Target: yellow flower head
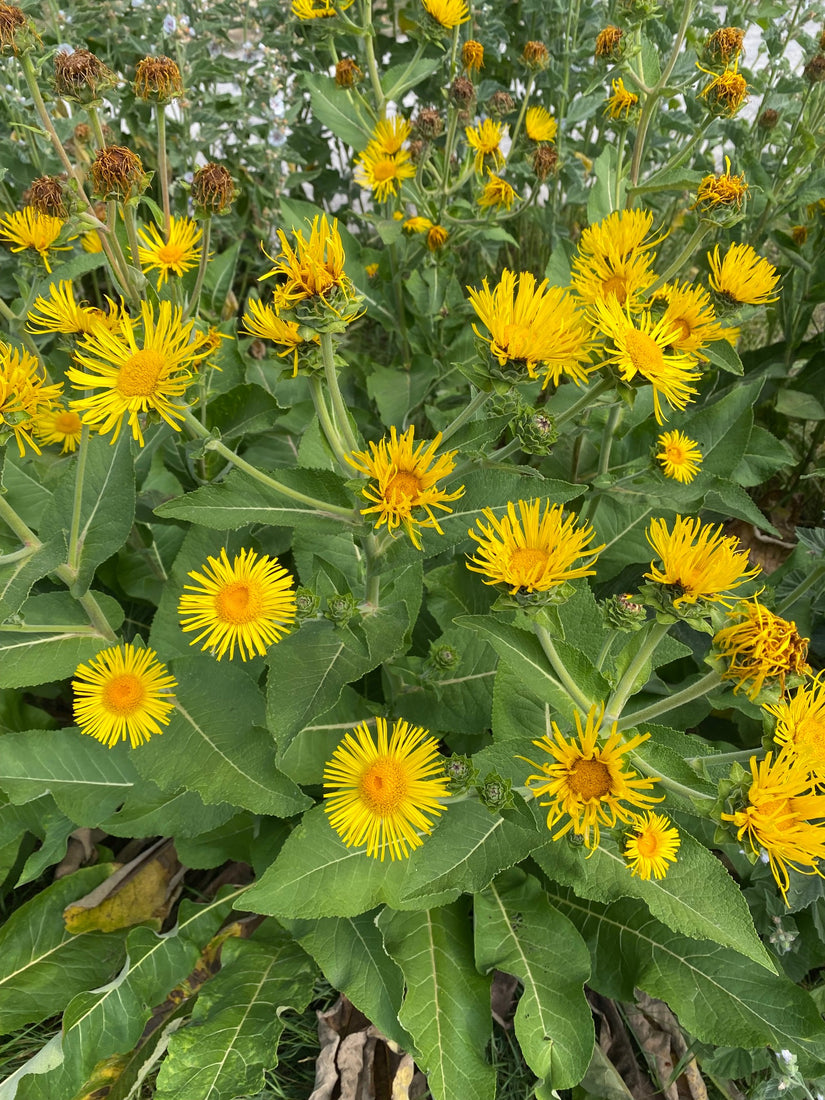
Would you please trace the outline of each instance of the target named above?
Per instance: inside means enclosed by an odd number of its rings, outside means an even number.
[[[764,305],[778,300],[778,294],[773,293],[779,280],[776,268],[765,259],[760,257],[749,244],[733,243],[721,259],[719,245],[715,247],[714,252],[707,255],[711,270],[710,283],[712,289],[730,303],[737,305]]]
[[[694,604],[700,601],[719,602],[729,606],[730,592],[761,572],[759,565],[749,569],[747,550],[739,550],[739,541],[736,537],[723,535],[721,523],[715,531],[712,523],[702,526],[700,518],[693,519],[677,516],[671,533],[665,519],[653,519],[646,533],[648,541],[662,562],[661,569],[651,561],[651,572],[646,574],[646,578],[671,589],[676,597],[673,601],[675,607],[685,604]]]
[[[541,106],[534,106],[527,109],[525,120],[525,131],[529,140],[536,142],[553,142],[557,132],[557,122],[547,109]]]
[[[529,272],[514,273],[505,269],[497,286],[491,290],[484,278],[481,291],[468,287],[470,300],[480,320],[490,334],[486,336],[473,324],[476,335],[490,345],[491,352],[502,368],[509,363],[524,367],[531,378],[536,378],[540,369],[545,371],[544,386],[551,379],[557,384],[562,373],[569,375],[577,384],[587,381],[588,374],[596,368],[589,364],[593,343],[592,330],[571,296],[561,288],[548,286],[547,278],[537,287],[535,277]]]
[[[673,349],[674,341],[678,339],[681,330],[663,319],[655,320],[647,310],[632,316],[627,308],[623,309],[614,298],[593,303],[593,314],[596,327],[612,345],[606,348],[606,362],[615,364],[623,381],[630,382],[638,375],[652,385],[656,420],[660,425],[667,419],[662,412],[662,398],[672,407],[682,411],[698,391],[692,384],[701,377],[695,358]]]
[[[433,20],[441,26],[447,29],[451,29],[469,20],[468,6],[465,0],[421,0],[423,7]]]
[[[775,704],[764,705],[763,709],[777,719],[774,734],[776,742],[782,747],[788,746],[820,784],[825,780],[825,681],[821,673],[807,686],[799,686],[792,697]]]
[[[56,444],[62,445],[62,454],[74,452],[81,439],[82,429],[82,422],[78,413],[62,406],[57,405],[38,414],[32,424],[33,430],[39,442],[45,445]]]
[[[183,322],[181,309],[167,301],[159,302],[156,316],[153,305],[143,300],[139,319],[123,315],[115,332],[100,325],[80,340],[74,355],[77,365],[68,369],[67,376],[75,388],[96,390],[94,394],[72,401],[71,406],[102,435],[114,431],[112,443],[118,438],[125,417],[134,437],[143,447],[144,441],[140,418],[142,413],[155,412],[174,429],[178,431],[184,407],[174,401],[184,395],[193,377],[192,369],[211,352],[206,336],[193,334],[194,321]]]
[[[718,29],[709,36],[704,46],[711,56],[720,58],[724,64],[738,57],[742,50],[744,41],[744,32],[740,28],[732,27],[724,27]]]
[[[594,563],[603,546],[589,546],[594,537],[593,528],[586,524],[577,526],[578,517],[571,513],[565,520],[562,506],[545,501],[543,515],[541,511],[542,501],[538,498],[528,501],[518,500],[518,516],[514,502],[507,503],[507,514],[498,519],[489,507],[482,512],[486,522],[479,518],[476,522],[480,533],[470,529],[469,534],[479,545],[474,555],[468,558],[467,569],[482,575],[486,585],[503,584],[509,587],[510,594],[544,592],[578,578],[595,574]]]
[[[38,296],[27,316],[27,328],[32,332],[41,334],[51,332],[66,334],[85,334],[91,332],[99,324],[106,324],[107,316],[102,311],[77,303],[74,296],[72,281],[62,279],[57,285],[50,283],[48,296]]]
[[[649,794],[657,780],[640,776],[631,768],[627,768],[624,757],[649,738],[649,734],[637,734],[624,743],[615,721],[606,740],[599,745],[604,708],[593,705],[587,714],[584,727],[579,712],[574,715],[579,739],[563,737],[556,723],[552,723],[554,739],[547,735],[532,743],[552,756],[553,762],[540,764],[525,760],[542,773],[526,777],[526,785],[536,798],[547,797],[539,805],[548,808],[547,827],[552,830],[560,820],[566,819],[552,837],[556,840],[572,831],[583,838],[585,847],[594,851],[599,845],[601,826],[614,827],[618,820],[626,823],[635,820],[634,809],[646,809],[663,798]]]
[[[510,184],[504,179],[493,174],[493,172],[488,170],[489,178],[477,200],[478,205],[484,208],[492,207],[510,209],[514,201],[518,199],[518,195]]]
[[[390,118],[379,120],[376,124],[370,144],[374,146],[382,153],[391,156],[399,152],[411,134],[411,125],[409,121],[398,115]]]
[[[279,357],[293,356],[293,377],[297,376],[299,350],[302,346],[313,342],[318,345],[320,337],[316,334],[310,342],[306,341],[299,335],[300,327],[297,322],[281,318],[273,307],[265,304],[258,300],[250,298],[247,302],[247,310],[243,318],[244,331],[248,334],[262,339],[269,340],[279,346],[277,353]]]
[[[51,273],[49,258],[50,251],[69,251],[69,244],[57,244],[64,225],[64,220],[49,214],[41,213],[33,206],[26,206],[22,210],[3,215],[0,219],[0,238],[10,244],[12,252],[17,253],[30,249],[36,251],[43,261],[47,272]],[[75,239],[76,235],[68,239]]]
[[[708,175],[703,178],[698,187],[696,201],[693,207],[714,208],[720,206],[735,206],[738,210],[748,190],[744,175],[732,175],[730,160],[726,155],[725,159],[726,171],[717,175]]]
[[[748,90],[746,80],[738,71],[738,62],[735,62],[733,67],[725,70],[720,74],[715,74],[711,71],[698,66],[702,71],[713,77],[700,94],[702,98],[706,96],[710,105],[715,108],[717,112],[732,117],[747,100],[747,94]]]
[[[656,253],[651,250],[662,240],[664,235],[651,235],[653,215],[650,211],[628,210],[614,212],[600,222],[583,229],[572,267],[572,286],[586,304],[615,297],[619,304],[632,309],[640,308],[642,295],[657,278],[652,268]]]
[[[236,646],[243,662],[257,655],[264,656],[270,646],[280,641],[295,620],[295,595],[293,578],[277,559],[264,555],[259,558],[255,551],[243,549],[230,565],[226,550],[222,547],[219,558],[208,556],[201,572],[190,571],[188,576],[198,583],[185,585],[178,607],[183,632],[200,631],[189,645],[202,643],[201,650],[210,650],[219,662],[228,652],[230,661],[234,658]]]
[[[354,452],[346,459],[358,472],[372,479],[371,483],[362,490],[362,496],[375,503],[360,511],[362,515],[377,515],[375,529],[385,524],[392,535],[402,525],[415,547],[421,550],[420,529],[427,528],[443,533],[433,509],[451,513],[448,503],[460,498],[464,491],[463,486],[450,494],[436,484],[453,472],[455,450],[435,457],[441,440],[440,432],[430,444],[421,441],[414,448],[414,425],[399,437],[394,426],[390,430],[390,439],[383,438],[378,444],[369,443],[369,451]]]
[[[631,831],[627,837],[624,853],[632,874],[647,882],[652,875],[657,879],[663,879],[667,872],[669,863],[676,862],[677,854],[681,841],[678,831],[666,816],[647,811],[644,815],[635,818]]]
[[[737,681],[734,688],[735,693],[750,683],[748,697],[752,700],[758,696],[766,679],[778,680],[784,695],[786,675],[803,675],[811,671],[807,661],[808,639],[801,638],[794,624],[767,610],[755,596],[752,601],[743,601],[726,615],[733,623],[718,631],[712,641],[721,658],[729,664],[722,679]]]
[[[202,251],[198,244],[203,234],[202,228],[194,221],[185,217],[171,217],[168,240],[163,236],[154,223],[150,223],[147,229],[138,230],[138,235],[142,243],[138,248],[140,266],[145,274],[157,269],[158,273],[158,290],[162,287],[171,273],[179,277],[198,265],[201,259]]]
[[[8,431],[14,434],[21,458],[25,453],[25,443],[39,454],[40,450],[30,434],[38,417],[52,408],[60,395],[63,383],[45,385],[38,360],[26,350],[22,351],[0,340],[0,439],[4,439]]]
[[[310,20],[320,18],[327,18],[335,16],[340,11],[345,11],[355,0],[315,0],[292,0],[292,14],[297,18],[303,20]]]
[[[502,138],[507,132],[507,127],[500,123],[488,118],[483,120],[477,127],[465,127],[465,134],[469,146],[475,150],[474,163],[475,171],[481,175],[485,166],[485,158],[490,158],[494,169],[498,169],[504,165],[504,157],[499,148]]]
[[[653,216],[652,211],[634,210],[623,210],[613,212],[599,222],[587,227],[582,231],[578,246],[579,254],[599,257],[611,263],[626,259],[635,253],[647,253],[666,237],[668,233],[652,234]]]
[[[789,868],[804,874],[822,876],[819,864],[825,857],[825,795],[811,794],[807,768],[788,745],[773,762],[771,752],[760,762],[753,756],[750,761],[752,780],[747,803],[742,809],[732,814],[721,814],[721,819],[733,822],[741,841],[746,835],[754,853],[766,850],[773,875],[786,902],[789,885]]]
[[[629,120],[630,112],[638,102],[638,95],[625,88],[622,77],[612,80],[613,95],[608,98],[604,113],[612,119],[621,119],[624,113],[625,121]]]
[[[427,233],[433,226],[433,222],[428,218],[421,216],[415,216],[406,220],[403,225],[403,229],[410,233]]]
[[[661,449],[655,458],[662,464],[665,476],[686,484],[691,482],[699,472],[703,456],[696,442],[680,431],[665,432],[657,438],[657,444]]]
[[[112,748],[116,743],[129,737],[132,749],[149,741],[152,734],[162,735],[161,724],[168,725],[170,713],[175,705],[172,690],[177,684],[163,664],[157,661],[155,650],[124,644],[100,652],[86,664],[78,665],[72,685],[74,693],[74,719],[82,733],[90,735]]]
[[[388,738],[387,720],[378,717],[376,721],[377,745],[365,721],[346,735],[324,770],[325,806],[331,825],[348,848],[366,843],[366,856],[383,860],[388,850],[392,860],[404,858],[423,843],[420,835],[432,832],[432,818],[440,816],[444,807],[440,800],[449,795],[449,780],[443,773],[443,760],[438,751],[436,738],[428,737],[426,729],[410,726],[404,719],[397,719]]]
[[[291,308],[305,302],[322,305],[344,320],[351,321],[359,314],[352,302],[355,294],[350,281],[344,271],[345,254],[336,219],[330,225],[325,214],[313,218],[308,241],[301,230],[294,230],[295,248],[290,245],[283,230],[277,230],[282,250],[272,260],[275,266],[258,281],[273,277],[277,280],[275,295],[285,308]]]
[[[655,296],[664,300],[666,304],[663,320],[678,330],[678,336],[671,346],[675,350],[695,357],[706,362],[708,357],[701,350],[708,344],[725,338],[725,330],[717,320],[708,291],[684,281],[684,284],[666,284]]]
[[[434,252],[439,251],[447,241],[449,234],[445,227],[438,225],[434,225],[429,230],[427,236],[427,247],[429,251]]]
[[[613,25],[608,25],[598,33],[595,44],[594,56],[597,58],[614,58],[619,52],[624,32],[619,28]]]
[[[405,179],[409,179],[415,176],[416,170],[410,159],[409,151],[401,148],[396,154],[388,154],[383,151],[372,141],[363,152],[356,157],[354,177],[359,185],[373,193],[377,201],[384,201],[398,193],[398,189]]]
[[[463,44],[461,54],[464,71],[471,74],[474,70],[477,74],[484,66],[484,48],[482,44],[474,40],[468,40]]]
[[[81,235],[81,245],[84,251],[90,254],[96,254],[103,251],[103,247],[100,234],[97,230],[91,230]]]

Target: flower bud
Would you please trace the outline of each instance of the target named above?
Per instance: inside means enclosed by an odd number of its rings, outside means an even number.
[[[73,134],[75,142],[81,145],[87,145],[91,143],[92,139],[91,127],[85,123],[79,123],[75,126]]]
[[[408,149],[412,163],[417,164],[419,161],[424,151],[426,144],[422,139],[417,139],[409,142]]]
[[[94,104],[105,91],[115,86],[118,82],[117,75],[95,55],[86,49],[79,49],[70,54],[58,52],[54,58],[54,83],[57,94],[63,98],[84,105]]]
[[[799,225],[795,225],[792,229],[792,238],[795,244],[801,247],[807,242],[808,236],[808,227],[801,224]]]
[[[444,130],[444,121],[440,112],[435,108],[422,108],[413,122],[413,129],[416,135],[425,140],[430,141],[440,136]]]
[[[145,191],[149,181],[144,171],[140,157],[125,146],[108,145],[98,151],[92,164],[91,169],[95,195],[103,199],[117,199],[123,202],[136,197]]]
[[[548,67],[550,58],[549,52],[545,44],[539,41],[528,41],[525,46],[522,55],[523,60],[527,67],[533,71],[542,71]]]
[[[335,72],[335,82],[338,87],[345,88],[349,88],[360,82],[363,78],[363,72],[353,59],[344,57],[336,63]]]
[[[492,812],[499,812],[514,808],[514,801],[511,789],[512,785],[512,780],[508,778],[502,778],[498,773],[492,772],[487,775],[482,784],[476,787],[481,803]]]
[[[334,623],[339,625],[347,623],[357,612],[357,604],[351,593],[343,593],[328,597],[324,616]]]
[[[196,216],[202,218],[214,215],[222,215],[228,212],[237,194],[231,174],[224,166],[210,161],[194,173],[192,184],[192,194]]]
[[[482,44],[474,40],[469,40],[463,44],[461,53],[462,63],[466,73],[470,73],[474,71],[478,73],[484,66],[484,49]]]
[[[643,605],[635,601],[631,594],[622,594],[609,597],[600,606],[607,626],[621,631],[634,632],[644,626],[646,619],[646,611]]]
[[[553,416],[543,411],[538,411],[528,407],[521,411],[515,421],[513,430],[523,451],[528,454],[537,455],[546,455],[551,453],[552,448],[558,437]]]
[[[145,101],[151,100],[163,103],[179,98],[183,93],[183,83],[178,65],[169,57],[162,55],[157,57],[146,57],[137,64],[133,88],[136,96]]]
[[[761,115],[758,120],[759,127],[766,130],[771,130],[775,128],[778,122],[779,117],[779,113],[775,110],[771,108],[767,108]]]
[[[432,643],[430,649],[428,663],[438,670],[447,671],[454,669],[459,662],[460,656],[454,647],[446,644],[439,645]]]
[[[447,240],[449,235],[448,231],[442,225],[434,225],[428,231],[426,240],[428,251],[433,252],[439,251],[443,247]]]
[[[320,599],[313,590],[303,586],[299,586],[296,590],[295,595],[295,604],[296,618],[300,621],[315,617],[320,605]]]
[[[23,196],[25,204],[33,207],[41,214],[48,215],[64,219],[69,215],[66,203],[66,186],[67,176],[64,172],[61,176],[41,176],[34,180]]]
[[[594,54],[596,58],[615,59],[619,57],[622,51],[622,40],[624,36],[624,31],[614,25],[608,25],[597,35]]]
[[[454,754],[445,762],[444,771],[450,782],[451,793],[461,793],[476,783],[478,776],[478,772],[469,756]]]

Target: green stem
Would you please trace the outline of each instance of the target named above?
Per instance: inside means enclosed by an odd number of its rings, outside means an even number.
[[[35,552],[31,547],[24,547],[17,551],[4,555],[0,555],[0,567],[4,566],[29,557]]]
[[[106,144],[104,133],[97,108],[90,104],[87,108],[87,114],[91,123],[96,145],[98,149],[103,149]]]
[[[804,580],[799,583],[777,607],[775,613],[782,616],[789,608],[825,574],[825,562],[818,565]]]
[[[340,436],[331,417],[325,401],[322,384],[319,376],[312,374],[309,379],[310,390],[316,412],[325,436],[343,472],[349,477],[354,477],[354,470],[347,461],[346,451],[342,444]]]
[[[164,215],[164,238],[168,242],[171,229],[171,212],[169,190],[166,129],[165,105],[159,102],[156,106],[156,113],[158,144],[158,173],[160,177],[160,182],[162,202],[162,207]]]
[[[133,269],[140,272],[139,243],[137,232],[136,215],[134,206],[128,203],[123,203],[123,214],[131,256],[131,265]]]
[[[639,676],[652,656],[659,644],[669,631],[671,624],[663,624],[653,620],[648,623],[635,655],[608,702],[604,718],[604,725],[609,728],[613,722],[618,720],[628,700],[633,693]]]
[[[403,94],[406,90],[404,85],[409,75],[423,55],[425,47],[425,42],[419,42],[417,46],[415,54],[403,73],[396,82],[391,89],[387,90],[385,98],[389,101],[396,100],[399,94]]]
[[[611,632],[604,641],[597,658],[595,666],[598,671],[602,670],[605,661],[609,653],[613,643],[615,635]]]
[[[620,728],[627,728],[646,723],[657,717],[705,695],[722,683],[721,675],[715,671],[711,671],[693,684],[679,692],[668,696],[658,702],[625,716],[620,724]]]
[[[573,678],[568,671],[556,649],[552,639],[547,629],[538,623],[534,623],[534,629],[537,637],[555,673],[572,701],[586,714],[591,708],[591,702],[581,691]]]
[[[79,536],[83,497],[84,478],[89,446],[90,428],[86,422],[82,424],[75,477],[72,517],[69,537],[67,562],[72,571],[77,572],[81,548]]]
[[[344,447],[351,452],[358,450],[358,443],[350,425],[348,411],[340,390],[339,381],[334,359],[334,345],[333,334],[323,331],[320,335],[320,344],[325,378],[332,405],[333,418],[340,433]]]
[[[15,534],[29,552],[36,552],[42,545],[36,534],[29,528],[18,514],[7,501],[4,495],[0,492],[0,517]]]
[[[16,624],[2,623],[0,627],[0,631],[7,632],[27,633],[38,634],[43,633],[99,636],[99,632],[92,625],[86,626],[74,624]]]
[[[448,125],[443,155],[444,159],[441,183],[441,195],[439,204],[438,223],[442,221],[450,187],[449,182],[453,150],[457,131],[459,110],[455,105],[450,105]]]
[[[491,394],[486,391],[479,391],[470,401],[450,425],[447,426],[441,434],[441,442],[442,444],[464,426],[485,403]]]
[[[583,396],[567,409],[555,418],[556,428],[560,427],[575,417],[579,412],[592,406],[596,398],[613,386],[613,380],[609,377],[605,376],[594,385],[586,387]]]
[[[692,136],[686,145],[676,152],[647,182],[643,190],[647,191],[655,187],[656,176],[660,176],[680,166],[687,158],[694,147],[704,136],[711,123],[715,121],[717,116],[708,115]]]
[[[374,29],[372,15],[372,0],[364,0],[362,8],[362,24],[364,33],[365,49],[368,70],[372,87],[376,113],[379,119],[384,117],[386,101],[381,83],[376,60],[374,45]]]
[[[202,248],[195,285],[188,303],[182,317],[185,322],[192,314],[197,318],[200,306],[200,298],[208,262],[211,233],[211,217],[206,217],[203,222],[203,233],[201,242]]]
[[[366,602],[375,607],[379,605],[380,586],[381,578],[375,567],[377,561],[383,549],[378,539],[374,534],[370,533],[363,542],[366,560]]]
[[[535,74],[531,71],[527,83],[524,98],[512,137],[511,142],[511,153],[515,148],[526,114],[528,103],[535,85]]]
[[[666,271],[658,277],[651,287],[647,289],[646,293],[648,297],[652,296],[656,291],[664,285],[673,274],[682,269],[684,264],[693,254],[703,239],[713,227],[712,223],[701,219],[695,230],[679,254],[669,265]]]
[[[607,474],[609,470],[609,462],[616,430],[622,419],[624,408],[622,404],[616,404],[611,409],[603,432],[597,472],[597,477]],[[581,515],[582,521],[592,522],[604,494],[600,491],[595,491],[589,498],[586,506]]]

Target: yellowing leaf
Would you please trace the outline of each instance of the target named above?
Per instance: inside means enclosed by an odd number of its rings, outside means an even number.
[[[108,932],[148,922],[158,929],[177,895],[176,887],[179,880],[179,865],[172,841],[161,840],[135,859],[122,866],[93,891],[67,907],[63,913],[66,929],[75,934],[96,930]]]

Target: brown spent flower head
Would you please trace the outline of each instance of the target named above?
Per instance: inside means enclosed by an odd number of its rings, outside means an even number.
[[[779,119],[779,113],[774,109],[768,107],[761,115],[758,120],[758,126],[763,129],[767,130],[771,130],[775,128]]]
[[[465,107],[472,103],[475,99],[476,94],[474,86],[471,80],[464,76],[457,76],[448,89],[448,97],[455,104],[460,107]]]
[[[410,159],[412,163],[417,164],[419,161],[424,151],[426,143],[422,139],[418,139],[410,141],[408,150],[410,155]]]
[[[98,151],[91,167],[95,195],[103,199],[112,198],[125,201],[132,197],[140,195],[146,188],[148,181],[140,157],[125,146],[108,145]]]
[[[19,7],[4,3],[0,3],[0,53],[10,52],[17,55],[30,49],[39,39],[32,22]]]
[[[221,215],[228,212],[237,194],[231,174],[225,166],[210,161],[194,173],[192,185],[192,194],[197,216]]]
[[[24,203],[33,207],[40,213],[65,219],[68,214],[66,203],[66,184],[67,176],[65,173],[58,176],[41,176],[34,180],[23,196]]]
[[[810,84],[814,84],[822,82],[825,78],[825,55],[819,53],[812,58],[804,67],[803,74]]]
[[[445,127],[444,120],[441,114],[436,108],[429,107],[421,109],[413,123],[413,131],[423,139],[429,141],[439,137],[443,132]]]
[[[482,44],[472,39],[465,42],[462,48],[461,54],[462,62],[465,72],[470,73],[474,71],[478,73],[484,66],[484,48]]]
[[[625,32],[614,25],[608,25],[597,35],[594,54],[596,58],[614,59],[620,54],[622,47],[622,40]]]
[[[736,27],[723,27],[715,31],[705,42],[705,49],[710,57],[717,58],[727,65],[729,61],[738,58],[742,51],[744,39],[744,31]]]
[[[336,63],[335,72],[335,82],[338,87],[347,88],[352,87],[363,79],[363,72],[352,58],[343,57]]]
[[[79,123],[75,126],[73,134],[75,142],[82,145],[87,145],[91,143],[92,139],[91,127],[85,123]]]
[[[550,58],[549,52],[545,44],[539,41],[528,41],[525,45],[522,55],[522,59],[529,69],[536,71],[542,71],[548,67]]]
[[[146,57],[137,63],[133,87],[136,96],[145,101],[152,100],[163,103],[180,97],[184,90],[180,70],[176,62],[167,56],[162,55],[155,57]]]
[[[541,144],[534,151],[532,155],[532,165],[536,176],[540,181],[544,181],[551,173],[555,175],[558,165],[558,153],[554,146],[547,144]]]
[[[513,113],[515,110],[515,102],[511,94],[502,90],[497,90],[489,99],[487,105],[491,114],[496,117],[503,117]]]
[[[90,50],[79,49],[70,54],[58,52],[54,58],[55,90],[62,97],[85,105],[95,101],[101,93],[119,83],[116,74]]]
[[[801,224],[793,226],[791,235],[793,240],[796,245],[801,247],[807,242],[808,236],[808,227]]]

